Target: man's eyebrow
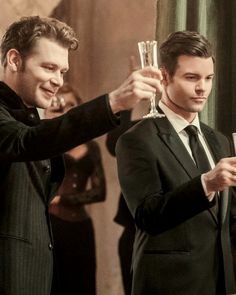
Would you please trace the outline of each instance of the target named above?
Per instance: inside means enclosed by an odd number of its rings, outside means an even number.
[[[60,66],[57,66],[59,65],[53,62],[47,61],[49,62],[44,61],[43,63],[42,61],[42,65],[46,65],[51,66],[55,68],[60,68]],[[66,71],[70,70],[69,69],[68,65],[67,67],[66,65],[63,69],[62,67],[61,70]]]
[[[184,73],[184,77],[186,75],[198,76],[202,76],[198,73],[191,72],[188,72]],[[207,75],[207,77],[212,76],[216,75],[214,74],[216,73],[211,73]]]

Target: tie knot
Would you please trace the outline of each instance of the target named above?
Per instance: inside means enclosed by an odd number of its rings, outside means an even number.
[[[196,136],[197,134],[197,130],[198,130],[196,126],[192,125],[188,125],[188,126],[184,128],[188,135],[190,136],[191,135]]]

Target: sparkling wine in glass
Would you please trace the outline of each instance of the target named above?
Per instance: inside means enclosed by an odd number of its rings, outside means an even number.
[[[143,68],[147,66],[151,66],[158,67],[157,56],[157,41],[153,40],[154,41],[144,41],[138,42],[138,47],[141,63],[141,67]],[[145,118],[149,118],[164,117],[165,115],[158,112],[156,108],[156,95],[154,92],[150,100],[150,110],[148,114],[142,117]]]

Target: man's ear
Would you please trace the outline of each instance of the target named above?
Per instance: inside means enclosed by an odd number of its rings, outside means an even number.
[[[21,62],[21,57],[19,52],[15,49],[10,49],[7,53],[7,57],[6,55],[7,60],[7,64],[11,71],[13,72],[17,72],[19,70]]]
[[[167,71],[163,66],[162,68],[159,69],[161,70],[163,79],[162,80],[162,84],[165,86],[167,86],[169,82],[169,75]]]

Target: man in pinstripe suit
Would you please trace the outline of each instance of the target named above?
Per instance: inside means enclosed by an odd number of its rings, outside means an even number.
[[[36,108],[45,108],[49,107],[58,90],[63,85],[63,76],[68,70],[68,52],[77,48],[78,42],[72,29],[65,24],[54,19],[35,17],[22,18],[10,26],[3,37],[1,48],[1,56],[4,69],[3,80],[0,84],[0,231],[0,295],[39,295],[60,294],[54,288],[56,280],[53,270],[56,268],[53,257],[53,243],[48,212],[48,205],[64,175],[64,168],[61,154],[70,149],[84,142],[100,135],[117,126],[119,119],[115,114],[120,111],[131,108],[141,99],[150,97],[159,86],[158,78],[160,71],[148,68],[132,73],[120,87],[108,94],[99,97],[79,107],[74,108],[61,117],[49,120],[40,120]]]

